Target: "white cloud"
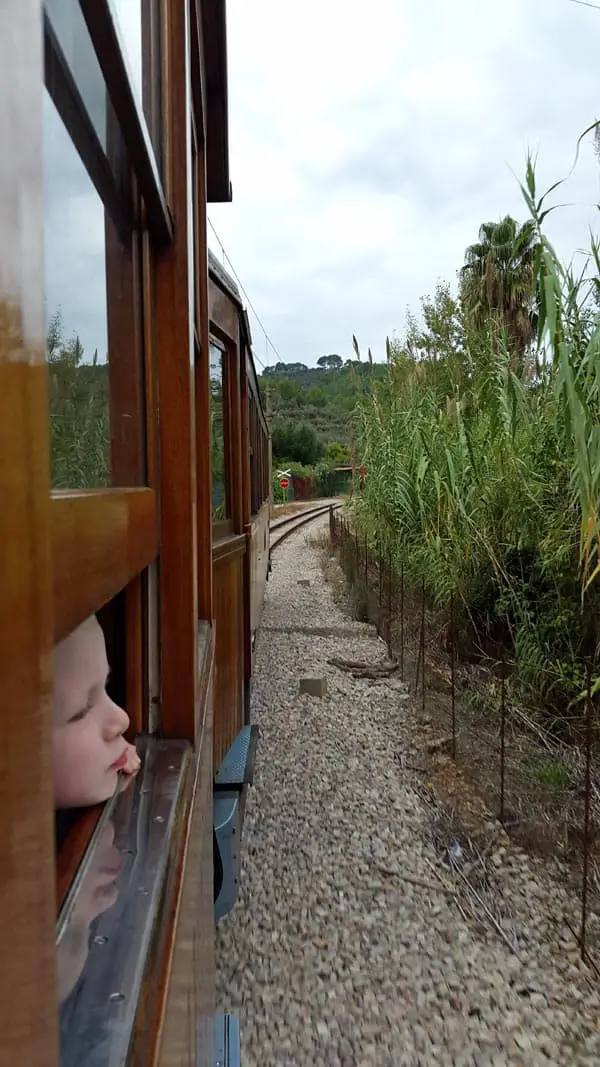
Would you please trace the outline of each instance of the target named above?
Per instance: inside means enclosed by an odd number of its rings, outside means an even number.
[[[467,244],[475,240],[480,223],[509,212],[522,219],[525,207],[512,170],[521,178],[528,146],[538,151],[539,190],[570,171],[578,136],[600,111],[597,78],[600,13],[562,0],[452,0],[374,0],[367,6],[351,6],[341,0],[306,0],[301,4],[261,0],[228,0],[231,168],[235,203],[209,206],[210,215],[282,359],[311,363],[325,351],[350,355],[352,333],[383,357],[385,335],[401,329],[407,304],[417,309],[420,295],[432,290],[439,276],[453,281]],[[588,140],[573,178],[558,198],[576,204],[550,218],[547,230],[566,258],[585,243],[587,227],[595,224],[600,168]],[[257,355],[265,359],[264,340],[255,326]]]

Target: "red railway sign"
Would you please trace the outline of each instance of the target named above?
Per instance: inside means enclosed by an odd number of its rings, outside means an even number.
[[[287,489],[289,486],[289,481],[287,478],[283,477],[281,478],[280,479],[280,487],[283,489]]]

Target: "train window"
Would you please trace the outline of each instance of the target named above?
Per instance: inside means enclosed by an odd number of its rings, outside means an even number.
[[[227,367],[225,351],[211,340],[210,347],[210,400],[211,446],[212,498],[212,513],[214,523],[230,518],[228,475],[228,437],[227,428],[228,414],[226,405],[227,389],[226,373]]]
[[[162,158],[162,131],[161,110],[162,106],[161,47],[161,36],[160,32],[162,13],[160,0],[117,0],[112,0],[118,26],[122,37],[134,88],[141,102],[159,164]]]
[[[105,210],[50,98],[44,97],[44,166],[45,265],[52,471],[54,488],[87,488],[110,484],[110,435],[107,360],[107,320]]]
[[[103,151],[108,154],[108,140],[112,124],[111,107],[103,77],[78,0],[45,0],[46,72],[46,81],[53,81],[52,91],[66,95],[67,89],[71,90],[79,108],[91,122],[94,132]],[[58,79],[61,74],[64,79],[64,87],[59,84]],[[47,77],[52,70],[52,78]]]
[[[129,271],[128,254],[121,246],[113,224],[48,94],[44,99],[44,198],[47,347],[49,375],[52,482],[54,489],[94,488],[117,484],[141,484],[143,475],[139,390],[123,389],[124,376],[131,373],[123,364],[124,358],[137,378],[135,339],[130,334],[133,328],[133,306],[128,303],[123,273]],[[121,359],[111,383],[112,363],[118,353]]]

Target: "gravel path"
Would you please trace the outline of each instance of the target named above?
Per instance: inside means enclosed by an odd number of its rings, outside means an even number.
[[[327,523],[321,520],[292,537],[275,553],[258,643],[252,707],[261,731],[254,788],[250,790],[246,815],[240,898],[232,914],[219,924],[217,933],[218,995],[221,1009],[237,1012],[242,1026],[242,1067],[367,1067],[468,1065],[496,1067],[600,1063],[600,981],[593,987],[586,969],[578,968],[574,943],[546,937],[559,891],[527,857],[506,858],[501,871],[519,928],[520,960],[490,927],[465,919],[447,894],[405,881],[405,877],[435,883],[430,865],[439,863],[426,831],[427,809],[393,755],[411,740],[410,703],[388,685],[370,685],[326,664],[332,656],[376,662],[386,654],[372,627],[351,621],[322,575],[320,551],[308,541]],[[327,676],[328,692],[324,700],[298,694],[298,677]],[[298,579],[311,579],[310,587],[298,586]],[[301,632],[320,627],[319,635]]]

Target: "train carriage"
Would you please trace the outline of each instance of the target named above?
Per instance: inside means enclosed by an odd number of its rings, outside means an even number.
[[[1,891],[3,934],[0,1063],[47,1067],[87,1064],[178,1065],[236,1062],[235,1021],[214,1015],[214,923],[234,902],[239,874],[239,839],[256,738],[248,717],[253,638],[258,624],[269,556],[269,440],[252,355],[250,329],[238,288],[207,250],[206,202],[230,200],[225,6],[223,0],[5,0],[0,7],[0,254],[0,649],[3,696]],[[129,714],[127,737],[141,759],[140,770],[124,790],[122,773],[110,797],[56,808],[56,653],[95,614],[111,668],[106,700]]]

